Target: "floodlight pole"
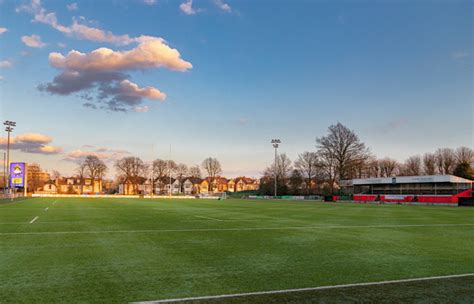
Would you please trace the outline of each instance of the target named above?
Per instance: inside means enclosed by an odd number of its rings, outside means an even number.
[[[278,139],[272,139],[272,141],[271,142],[275,150],[274,169],[274,196],[276,199],[277,195],[277,150],[281,141]]]
[[[5,130],[7,133],[7,154],[6,158],[7,174],[7,186],[9,194],[11,192],[10,183],[10,171],[9,165],[10,167],[10,160],[9,162],[10,156],[10,134],[16,126],[16,122],[7,120],[7,121],[4,122],[5,127],[6,126]]]
[[[168,165],[169,181],[169,196],[171,199],[172,193],[172,185],[171,168],[171,143],[170,145],[169,156]]]
[[[6,188],[6,180],[7,182],[6,173],[6,166],[7,168],[6,161],[6,152],[4,152],[3,155],[4,156],[3,161],[3,181],[4,179],[3,184],[3,194],[5,194]]]

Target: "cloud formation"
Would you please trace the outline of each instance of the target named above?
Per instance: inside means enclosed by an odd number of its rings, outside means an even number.
[[[73,3],[69,4],[66,6],[69,11],[74,11],[78,10],[78,4],[76,3]]]
[[[39,86],[40,91],[58,95],[68,95],[76,93],[87,101],[84,106],[93,109],[99,108],[114,111],[124,112],[131,110],[138,112],[146,112],[147,107],[140,106],[144,99],[164,101],[167,95],[153,86],[141,87],[129,80],[130,76],[125,72],[137,70],[164,68],[177,71],[185,71],[192,68],[192,64],[182,59],[180,54],[177,50],[170,47],[163,39],[141,35],[139,45],[129,51],[117,51],[107,48],[100,48],[88,53],[82,53],[78,51],[72,51],[65,55],[56,52],[50,53],[49,58],[50,65],[62,71],[50,82]]]
[[[0,27],[0,35],[8,31],[8,29],[3,27]]]
[[[23,36],[21,37],[21,41],[27,46],[33,48],[42,48],[46,46],[47,44],[41,41],[41,40],[40,36],[34,34],[30,36]]]
[[[49,145],[54,140],[49,136],[38,133],[26,133],[16,136],[11,136],[10,141],[10,149],[17,150],[27,153],[46,154],[60,154],[63,150],[61,147]],[[7,137],[0,137],[0,148],[4,150],[7,146]]]
[[[192,15],[196,14],[196,10],[192,7],[193,3],[193,0],[188,0],[185,2],[180,4],[180,10],[187,15]]]
[[[145,113],[149,111],[149,107],[147,106],[137,106],[134,108],[134,112],[141,113]]]
[[[469,57],[470,53],[466,51],[457,51],[452,53],[452,58],[455,59],[459,60],[464,59],[468,57]]]
[[[68,161],[79,163],[83,161],[87,156],[95,156],[104,161],[105,162],[113,162],[126,156],[129,156],[130,154],[128,151],[103,147],[96,147],[92,145],[85,145],[78,149],[74,150],[67,153],[63,159],[63,160]]]
[[[71,51],[65,56],[59,53],[54,52],[49,54],[49,63],[55,68],[79,71],[108,71],[131,70],[138,70],[163,67],[177,71],[185,71],[192,68],[192,64],[182,59],[178,51],[168,46],[164,39],[147,36],[142,36],[136,39],[141,42],[138,46],[128,51],[114,51],[108,48],[100,48],[86,54],[76,51]]]
[[[2,60],[4,61],[0,61],[0,68],[11,68],[12,66],[12,62],[8,60]]]
[[[226,2],[225,4],[223,0],[214,0],[215,5],[222,10],[226,12],[230,12],[229,13],[233,10],[232,9]]]
[[[75,18],[71,25],[67,26],[60,24],[57,18],[56,13],[47,11],[46,9],[42,7],[41,0],[33,0],[28,4],[22,5],[16,8],[16,12],[26,12],[31,14],[34,16],[32,21],[42,23],[50,26],[60,32],[70,37],[73,37],[79,39],[89,40],[99,42],[106,42],[119,45],[127,45],[136,41],[127,35],[114,35],[111,31],[106,31],[83,24],[79,23]]]
[[[51,82],[40,84],[38,90],[52,94],[61,95],[75,94],[86,100],[84,106],[91,109],[102,109],[125,112],[131,110],[138,112],[146,112],[148,108],[141,105],[144,99],[165,101],[166,95],[158,89],[150,86],[142,87],[131,81],[128,72],[140,70],[164,68],[171,70],[184,72],[192,68],[192,64],[182,59],[178,50],[169,46],[163,38],[148,36],[131,37],[127,35],[115,35],[111,32],[96,28],[80,23],[74,18],[72,25],[66,26],[59,23],[55,13],[46,11],[41,4],[41,0],[33,0],[28,4],[17,7],[17,11],[31,13],[34,17],[33,21],[46,24],[70,37],[120,45],[136,44],[136,46],[128,50],[113,50],[104,46],[86,54],[74,49],[65,55],[55,52],[49,54],[49,64],[61,71]]]
[[[156,4],[156,0],[143,0],[144,3],[148,5],[152,5]]]

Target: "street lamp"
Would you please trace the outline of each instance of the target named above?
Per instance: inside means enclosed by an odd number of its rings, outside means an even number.
[[[281,141],[278,139],[272,139],[271,142],[275,150],[274,170],[274,193],[275,199],[277,196],[277,150]]]
[[[7,186],[9,190],[8,192],[10,193],[11,192],[10,185],[10,175],[9,160],[10,140],[10,134],[16,126],[16,122],[7,120],[3,123],[6,127],[5,130],[7,133],[8,134],[7,138],[7,157],[6,161],[7,171]]]

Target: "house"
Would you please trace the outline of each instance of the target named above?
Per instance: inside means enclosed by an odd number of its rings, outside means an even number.
[[[204,179],[204,181],[203,179],[199,185],[199,193],[206,194],[210,192],[209,189],[209,181],[208,179]]]
[[[226,178],[222,177],[217,177],[213,180],[212,187],[213,192],[217,192],[219,193],[226,192],[228,188],[227,186],[228,182],[228,181]]]
[[[172,183],[171,188],[172,194],[180,194],[181,192],[181,184],[179,180],[178,179],[174,179],[176,180]]]
[[[151,179],[145,179],[144,181],[142,180],[140,184],[138,186],[138,194],[149,195],[151,195],[153,191],[153,187]]]
[[[173,186],[172,186],[175,181],[175,179],[173,178],[167,177],[163,177],[158,179],[155,181],[155,194],[162,195],[166,195],[170,193],[170,186],[171,184],[171,189],[173,189]]]
[[[51,180],[47,180],[49,181],[46,181],[42,188],[41,192],[48,194],[56,194],[58,189],[56,185],[55,181]]]
[[[102,192],[102,180],[94,180],[93,182],[91,178],[69,177],[65,177],[58,179],[56,183],[58,193],[79,194],[87,194],[98,193]]]
[[[248,177],[239,177],[235,179],[235,181],[234,192],[247,191],[253,191],[258,190],[259,186],[259,180]]]
[[[235,184],[236,184],[234,179],[230,179],[227,184],[227,191],[230,192],[235,192]]]
[[[202,181],[202,179],[193,177],[187,177],[183,183],[183,193],[187,195],[196,194],[200,193],[200,185]]]
[[[128,180],[119,184],[119,194],[128,195],[148,195],[152,193],[153,186],[151,180],[144,177],[138,177],[135,183],[131,182],[133,181]]]
[[[26,169],[27,179],[27,186],[29,191],[34,192],[38,190],[41,191],[42,188],[45,183],[51,179],[50,174],[47,172],[43,171],[39,164],[33,163],[28,165],[27,166],[27,171]]]
[[[228,181],[226,178],[218,176],[211,180],[209,177],[203,180],[202,181],[199,186],[200,192],[201,193],[208,193],[210,192],[215,193],[219,193],[226,192],[228,188]]]

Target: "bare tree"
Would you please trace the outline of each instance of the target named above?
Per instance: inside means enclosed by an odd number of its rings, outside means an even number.
[[[138,192],[138,186],[140,178],[146,173],[147,167],[141,159],[137,157],[125,157],[115,162],[115,167],[118,173],[122,177],[122,181],[125,185],[129,181],[132,185],[134,190],[134,194]]]
[[[167,160],[157,159],[153,161],[152,166],[151,172],[152,176],[152,185],[154,194],[156,192],[155,185],[158,182],[162,182],[165,177],[170,177],[174,176],[177,167],[176,163],[172,160]]]
[[[435,175],[436,173],[436,158],[435,154],[429,153],[425,153],[423,156],[423,171],[425,175]]]
[[[381,177],[380,162],[382,160],[378,160],[373,156],[367,160],[367,177]]]
[[[292,163],[290,159],[285,153],[282,154],[278,155],[276,165],[276,174],[277,178],[283,180],[281,181],[286,181],[286,180],[290,174],[290,173],[293,169],[292,167]],[[274,164],[273,167],[275,167]]]
[[[51,180],[56,180],[62,177],[61,176],[61,175],[59,171],[55,170],[53,170],[51,174]]]
[[[328,135],[316,139],[318,148],[320,153],[324,153],[325,157],[329,157],[334,158],[332,162],[335,168],[336,178],[340,180],[351,178],[354,172],[355,172],[354,167],[361,163],[364,160],[368,158],[369,152],[364,143],[361,142],[355,132],[349,129],[340,123],[335,124],[337,125],[331,125],[328,129]]]
[[[474,167],[474,150],[464,146],[460,147],[458,147],[455,152],[456,162],[458,164],[470,164],[468,165]]]
[[[222,173],[221,165],[220,165],[219,161],[215,158],[209,157],[204,160],[202,164],[203,169],[206,171],[209,179],[209,189],[207,190],[211,191],[212,187],[211,185],[215,178]]]
[[[28,174],[27,189],[32,192],[35,192],[40,188],[44,186],[45,180],[41,178],[42,169],[41,168],[39,164],[33,163],[29,165],[28,164],[27,172],[28,170]]]
[[[151,170],[152,180],[152,191],[155,195],[156,193],[156,188],[155,186],[156,182],[161,182],[162,179],[167,175],[168,171],[168,162],[165,160],[159,159],[157,159],[153,161]]]
[[[208,157],[210,158],[206,158],[202,163],[202,166],[203,168],[206,172],[209,178],[213,179],[217,176],[221,174],[222,172],[221,166],[219,162],[216,158]]]
[[[189,172],[188,172],[191,177],[197,178],[201,178],[202,175],[199,166],[195,165],[197,166],[194,166],[189,168]]]
[[[268,167],[264,170],[263,175],[265,179],[271,183],[271,187],[274,188],[275,176],[276,176],[278,188],[280,189],[286,187],[290,174],[293,170],[292,163],[288,156],[284,153],[277,156],[276,163],[274,162]],[[278,192],[281,193],[281,191]]]
[[[302,184],[305,184],[305,188],[306,186],[306,182],[304,182],[304,179],[301,173],[302,172],[297,169],[293,169],[289,178],[289,182],[291,193],[294,195],[298,195],[300,191]]]
[[[183,181],[184,177],[188,174],[188,167],[184,164],[181,163],[176,166],[175,175],[176,173],[176,179],[178,180],[180,187],[180,192],[183,192]]]
[[[421,157],[418,155],[414,156],[412,156],[407,159],[404,164],[404,169],[405,175],[414,176],[421,175]]]
[[[436,157],[436,165],[439,173],[442,174],[452,174],[453,171],[455,166],[456,161],[455,154],[453,150],[448,148],[440,148],[442,149],[438,149],[435,153]]]
[[[105,174],[106,170],[107,172],[107,167],[103,161],[98,158],[99,157],[92,155],[88,155],[85,159],[83,163],[85,165],[87,172],[88,177],[91,178],[92,186],[94,190],[95,186],[95,181],[97,180],[101,180]]]
[[[314,183],[314,179],[317,173],[318,167],[321,166],[319,160],[317,152],[304,152],[298,155],[298,159],[295,162],[295,168],[299,171],[300,175],[305,181],[306,189],[308,193],[310,192]]]
[[[83,189],[84,179],[87,173],[87,168],[84,162],[83,162],[79,164],[79,165],[76,169],[77,176],[79,177],[80,181],[80,194],[83,194]]]
[[[323,172],[323,179],[327,182],[329,186],[330,192],[332,194],[334,193],[334,189],[336,182],[337,171],[336,162],[336,158],[332,155],[330,150],[326,149],[322,149],[318,151],[319,158],[321,162],[321,168]]]
[[[393,159],[389,158],[386,158],[379,160],[378,163],[380,171],[380,176],[389,177],[396,175],[399,167],[399,165],[397,161]]]
[[[288,156],[284,153],[277,156],[276,163],[277,164],[273,163],[265,169],[263,175],[273,178],[276,174],[278,180],[279,179],[283,181],[287,179],[293,169],[292,167],[292,163]]]

